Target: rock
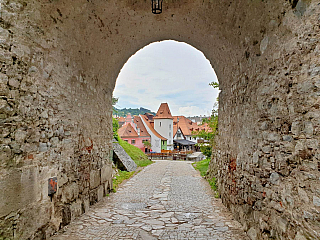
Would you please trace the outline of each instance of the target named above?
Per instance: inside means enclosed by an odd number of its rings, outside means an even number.
[[[0,157],[1,161],[6,161],[11,159],[12,157],[12,151],[9,146],[0,146]]]
[[[287,220],[283,219],[284,218],[279,217],[277,223],[278,221],[278,229],[283,233],[285,233],[287,230],[287,224],[288,224]]]
[[[0,44],[3,43],[5,43],[9,36],[9,31],[1,27],[0,28]]]
[[[15,134],[15,139],[16,141],[21,143],[25,141],[23,140],[25,140],[27,136],[27,132],[23,130],[20,129],[16,131]]]
[[[57,146],[59,142],[59,138],[57,137],[52,137],[50,140],[50,141],[52,145],[52,147],[57,147]]]
[[[47,111],[43,111],[40,115],[41,118],[47,119],[48,117],[48,112]]]
[[[271,152],[271,148],[270,145],[269,145],[262,147],[262,151],[265,153],[270,153]]]
[[[293,138],[289,135],[284,135],[283,137],[283,141],[292,142],[293,140]]]
[[[302,188],[298,187],[298,193],[299,197],[303,202],[308,203],[309,203],[310,200],[309,199],[307,194]]]
[[[267,48],[269,41],[269,40],[268,36],[265,36],[262,40],[260,44],[260,48],[261,54],[263,54]]]
[[[28,71],[30,72],[28,73],[34,73],[38,72],[38,71],[37,67],[33,66],[31,66]]]
[[[297,121],[292,123],[291,131],[294,135],[298,136],[299,135],[301,130],[301,126],[300,122]]]
[[[247,234],[251,240],[257,240],[258,239],[257,236],[257,232],[255,228],[253,227],[252,227],[248,230]]]
[[[21,147],[21,145],[14,141],[13,140],[10,144],[11,149],[12,147],[12,152],[16,154],[20,154],[22,152]]]
[[[298,231],[294,239],[295,240],[307,240],[306,237],[304,237],[302,232],[300,231]]]
[[[280,177],[278,173],[274,172],[272,173],[271,173],[270,177],[270,181],[272,184],[279,185],[280,183]]]
[[[304,125],[304,129],[303,131],[305,134],[311,136],[309,135],[313,135],[313,132],[314,130],[312,122],[308,121],[309,122],[305,122]]]
[[[44,152],[48,150],[47,144],[45,143],[40,142],[39,145],[39,150],[40,152]]]
[[[90,173],[90,189],[92,189],[98,187],[100,184],[100,171],[98,170],[91,170]]]
[[[260,152],[258,151],[256,151],[253,155],[252,161],[253,159],[253,164],[258,164],[259,160],[259,158]]]
[[[316,196],[313,196],[313,203],[315,206],[320,207],[320,198]]]
[[[8,82],[9,86],[16,88],[19,88],[20,86],[20,81],[17,80],[13,78],[10,78]]]

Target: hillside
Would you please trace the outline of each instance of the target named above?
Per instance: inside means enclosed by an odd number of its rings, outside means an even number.
[[[143,114],[148,113],[146,112],[153,114],[153,115],[157,114],[148,109],[140,107],[141,108],[131,109],[133,108],[128,108],[118,109],[114,107],[113,110],[113,114],[118,116],[121,117],[126,117],[128,113],[129,113],[134,116],[135,115]]]

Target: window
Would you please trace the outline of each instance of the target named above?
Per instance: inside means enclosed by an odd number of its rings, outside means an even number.
[[[169,124],[169,130],[171,130],[171,124]]]
[[[159,126],[161,127],[161,122],[159,122]]]
[[[177,133],[177,137],[180,138],[181,137],[181,133]]]
[[[171,132],[169,132],[169,137],[171,137]]]
[[[123,140],[127,142],[129,141],[127,140]]]
[[[131,144],[135,144],[135,140],[133,138],[131,141]]]

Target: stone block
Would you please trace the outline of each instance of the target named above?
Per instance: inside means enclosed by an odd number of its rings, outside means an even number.
[[[104,195],[104,187],[105,186],[101,185],[98,187],[97,194],[97,201],[101,201],[103,199]]]
[[[8,214],[17,210],[25,207],[29,204],[34,202],[38,197],[39,191],[38,181],[39,183],[38,175],[38,171],[37,167],[32,166],[27,168],[18,170],[14,170],[6,175],[0,177],[0,218]]]
[[[63,203],[68,203],[78,198],[79,192],[79,188],[77,183],[75,182],[73,182],[69,184],[63,186],[61,190],[62,194],[62,199],[61,199]],[[58,184],[59,186],[59,181]]]
[[[248,230],[247,234],[251,240],[257,240],[258,238],[257,230],[253,227],[252,227]]]
[[[131,158],[125,151],[119,143],[115,142],[112,143],[113,147],[114,155],[114,159],[115,163],[119,169],[131,172],[136,170],[137,166],[136,164]]]
[[[299,198],[300,198],[302,202],[307,203],[311,202],[310,201],[308,196],[306,192],[306,190],[305,192],[302,188],[298,187],[298,192]]]
[[[295,240],[307,240],[307,239],[303,234],[301,231],[298,231],[294,239]]]
[[[40,142],[39,145],[39,150],[40,152],[44,152],[48,150],[48,148],[47,143]]]
[[[91,170],[90,175],[90,189],[93,189],[99,186],[101,182],[100,179],[100,170]]]
[[[19,82],[18,80],[14,78],[10,78],[8,82],[9,86],[16,88],[19,88],[20,84],[20,80]]]
[[[85,197],[83,200],[83,210],[86,212],[88,212],[90,208],[90,201],[89,197]]]
[[[313,196],[313,203],[316,207],[320,207],[320,198],[316,196]]]
[[[107,181],[110,181],[108,180],[112,179],[112,171],[113,173],[112,165],[105,165],[107,166],[103,166],[101,169],[101,182],[104,183]]]
[[[71,214],[71,220],[73,220],[77,217],[78,217],[83,213],[82,208],[82,201],[79,199],[75,200],[77,201],[72,202],[70,206]]]
[[[18,129],[15,133],[15,139],[16,141],[22,143],[20,142],[24,142],[24,140],[25,140],[27,136],[27,132],[21,129]]]

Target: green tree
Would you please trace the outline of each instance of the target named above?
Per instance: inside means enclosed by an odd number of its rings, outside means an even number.
[[[113,137],[118,141],[119,141],[119,137],[118,133],[119,125],[118,120],[112,117],[113,133]]]
[[[205,119],[203,120],[203,124],[208,124],[209,128],[209,129],[197,131],[193,131],[192,134],[202,139],[206,140],[208,140],[203,143],[199,143],[196,145],[200,147],[200,151],[208,158],[210,158],[212,153],[212,147],[215,146],[215,142],[214,139],[218,132],[218,115],[214,113],[213,113],[211,117],[209,119]]]
[[[216,103],[213,107],[212,114],[210,118],[208,119],[204,119],[202,124],[208,124],[209,128],[209,129],[205,130],[195,131],[191,132],[197,137],[207,140],[207,143],[198,143],[197,146],[199,146],[201,151],[207,158],[211,158],[212,153],[212,149],[215,145],[215,137],[218,133],[218,114],[217,105]],[[212,82],[208,84],[214,88],[219,88],[219,83],[217,82]],[[217,103],[219,101],[218,97],[217,99]]]
[[[151,143],[150,142],[146,140],[146,141],[143,142],[145,148],[146,148],[150,149],[151,147]]]
[[[119,99],[120,98],[112,97],[112,106],[116,105]]]

